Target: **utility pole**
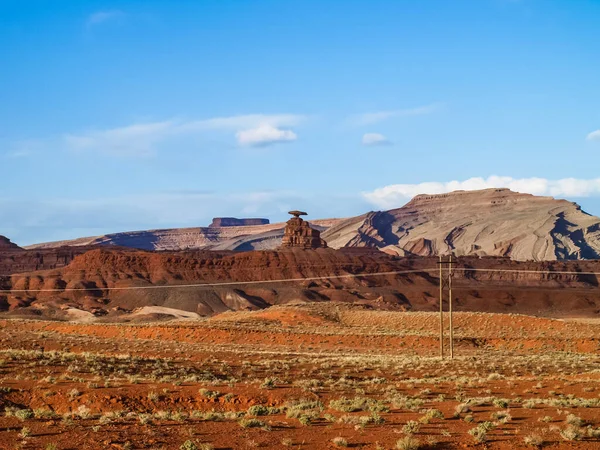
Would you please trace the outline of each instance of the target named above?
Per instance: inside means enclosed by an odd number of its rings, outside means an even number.
[[[452,268],[453,260],[453,255],[450,253],[448,261],[444,261],[443,257],[439,255],[439,287],[440,291],[439,295],[440,309],[440,357],[444,359],[444,341],[445,337],[444,328],[444,313],[443,309],[444,289],[448,288],[449,320],[449,352],[450,358],[454,358],[454,345],[453,322],[453,308],[452,285],[453,272]],[[443,267],[447,265],[447,276],[444,276]]]
[[[450,339],[450,358],[453,359],[454,355],[454,350],[453,327],[453,321],[452,282],[453,275],[452,268],[452,253],[449,257],[448,274],[449,300],[449,317]]]
[[[444,328],[443,305],[443,274],[442,257],[440,254],[439,259],[439,298],[440,326],[439,330],[440,334],[440,358],[444,359]]]

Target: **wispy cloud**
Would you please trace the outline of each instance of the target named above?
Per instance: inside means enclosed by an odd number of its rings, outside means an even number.
[[[86,21],[87,26],[90,27],[123,17],[126,14],[120,10],[107,10],[105,11],[98,11],[93,13],[89,15]]]
[[[592,141],[600,141],[600,129],[587,134],[587,140]]]
[[[350,123],[357,126],[369,125],[381,122],[393,118],[405,117],[431,114],[441,109],[442,104],[438,103],[428,105],[406,109],[389,110],[370,112],[352,116],[350,119]]]
[[[267,146],[279,142],[287,142],[295,140],[297,136],[292,130],[281,128],[287,128],[298,125],[306,119],[304,115],[290,114],[278,114],[274,115],[252,114],[196,120],[189,120],[171,119],[166,121],[142,123],[104,130],[94,130],[77,134],[67,134],[63,136],[64,142],[70,150],[81,152],[95,152],[118,156],[150,156],[154,154],[160,144],[170,138],[187,135],[196,136],[208,131],[217,131],[234,132],[239,145]]]
[[[557,180],[551,180],[543,178],[526,178],[516,179],[511,177],[491,176],[487,178],[476,177],[461,181],[439,182],[427,182],[416,184],[402,184],[390,185],[362,194],[365,199],[378,207],[387,209],[402,206],[406,201],[419,194],[437,194],[460,190],[475,190],[491,188],[508,188],[517,192],[528,193],[536,195],[543,195],[573,197],[581,197],[600,196],[600,178],[594,179],[584,179],[568,178]]]
[[[260,146],[265,146],[280,142],[288,142],[297,140],[297,136],[293,131],[281,129],[268,124],[264,124],[252,129],[239,131],[236,135],[239,145]]]
[[[362,144],[366,146],[376,146],[391,145],[391,143],[384,135],[377,133],[365,133],[362,138]]]

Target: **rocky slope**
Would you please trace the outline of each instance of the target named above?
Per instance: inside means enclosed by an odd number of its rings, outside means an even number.
[[[393,254],[428,256],[453,252],[457,255],[482,255],[507,256],[515,260],[600,259],[600,218],[584,213],[577,204],[568,201],[517,193],[506,189],[488,189],[480,191],[461,191],[437,195],[418,195],[402,208],[381,212],[372,212],[358,217],[347,219],[328,229],[322,236],[331,247],[374,247]]]
[[[19,249],[21,248],[17,245],[11,242],[7,237],[3,236],[0,235],[0,250],[5,250],[9,249],[16,250],[14,249]]]
[[[156,306],[188,311],[202,315],[211,315],[229,310],[252,310],[292,302],[353,302],[379,309],[435,311],[438,307],[438,274],[435,257],[396,257],[370,248],[356,249],[346,248],[341,250],[325,249],[310,250],[294,249],[276,251],[228,252],[205,251],[185,252],[150,252],[110,249],[95,249],[75,257],[66,267],[0,277],[0,310],[11,315],[29,314],[46,317],[60,317],[59,312],[74,308],[88,311],[99,317],[113,316],[147,306]],[[556,270],[600,272],[600,261],[534,262],[516,262],[509,259],[466,257],[460,259],[460,271],[455,272],[455,310],[524,313],[557,317],[570,316],[597,317],[600,312],[600,293],[597,276],[581,274],[516,273],[511,270]],[[474,272],[473,268],[509,270]],[[415,272],[398,274],[387,272],[408,271]],[[380,271],[386,275],[369,276]]]

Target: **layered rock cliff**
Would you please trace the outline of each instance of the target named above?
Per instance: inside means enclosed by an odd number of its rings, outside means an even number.
[[[417,196],[404,206],[390,211],[374,212],[342,221],[327,230],[322,236],[331,247],[373,247],[392,254],[429,256],[453,252],[457,255],[504,256],[516,260],[600,259],[600,218],[587,214],[576,204],[568,201],[513,192],[507,189],[488,189],[480,191],[459,191],[446,194]]]
[[[75,257],[65,268],[16,274],[0,279],[0,311],[16,314],[27,312],[44,317],[54,317],[52,312],[72,308],[82,309],[100,316],[147,306],[159,306],[210,315],[229,310],[260,309],[273,305],[291,302],[322,302],[331,301],[360,303],[379,309],[435,311],[438,307],[438,271],[435,257],[418,257],[400,258],[369,248],[325,249],[308,250],[302,249],[235,253],[210,251],[188,252],[146,252],[130,250],[96,249]],[[600,272],[600,261],[518,262],[505,258],[462,257],[455,277],[454,292],[454,309],[462,311],[506,312],[544,315],[556,317],[571,316],[596,317],[600,312],[600,293],[597,276],[584,274],[548,274],[543,271]],[[375,277],[368,274],[384,273]]]

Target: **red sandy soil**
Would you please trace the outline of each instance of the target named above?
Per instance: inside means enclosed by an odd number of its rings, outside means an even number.
[[[407,432],[406,422],[422,420],[412,437],[427,449],[487,448],[504,450],[535,447],[525,445],[525,438],[538,437],[547,449],[600,449],[600,324],[499,314],[457,313],[454,318],[456,342],[454,359],[439,360],[437,335],[438,317],[435,313],[372,311],[358,305],[327,303],[273,307],[265,311],[225,313],[210,319],[153,324],[84,324],[22,320],[0,320],[0,408],[9,412],[0,418],[0,449],[178,449],[186,440],[220,449],[269,448],[334,449],[333,438],[344,437],[349,448],[394,449]],[[476,443],[468,431],[485,422],[496,423],[484,443]],[[252,405],[278,408],[256,418],[262,427],[245,428],[241,425],[252,417]],[[304,419],[291,402],[302,399],[320,402],[321,408],[304,411],[311,417]],[[346,396],[362,409],[348,413],[335,402]],[[443,417],[423,418],[429,409],[439,410]],[[455,415],[458,404],[465,404],[464,411]],[[511,416],[502,420],[501,411]]]

